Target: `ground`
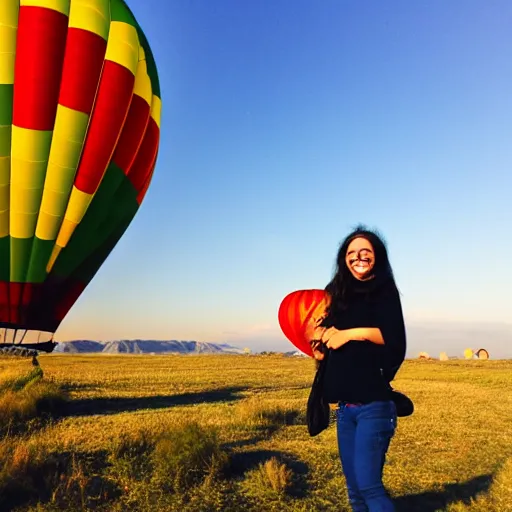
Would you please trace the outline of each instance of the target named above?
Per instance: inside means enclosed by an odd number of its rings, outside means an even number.
[[[0,505],[2,510],[34,511],[67,510],[152,510],[245,510],[334,511],[349,510],[341,466],[338,458],[334,426],[314,438],[309,437],[304,419],[306,401],[314,373],[314,363],[310,358],[246,355],[151,356],[147,355],[41,355],[38,360],[45,376],[35,386],[47,385],[61,390],[66,401],[29,421],[29,412],[3,432],[3,469],[0,465]],[[414,400],[416,409],[412,416],[399,419],[397,432],[391,444],[385,469],[385,482],[400,511],[512,511],[512,361],[405,361],[393,385]],[[0,382],[12,382],[13,363],[0,361]],[[24,371],[33,372],[29,361]]]

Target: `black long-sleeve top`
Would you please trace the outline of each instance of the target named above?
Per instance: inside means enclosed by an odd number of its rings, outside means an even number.
[[[353,293],[347,308],[323,325],[341,330],[362,327],[376,327],[380,329],[384,340],[384,345],[379,345],[369,341],[354,340],[345,344],[338,349],[329,351],[324,382],[324,395],[328,402],[333,403],[341,402],[362,403],[389,399],[389,385],[405,358],[406,346],[406,336],[402,309],[399,294],[394,286],[384,285],[371,293]]]

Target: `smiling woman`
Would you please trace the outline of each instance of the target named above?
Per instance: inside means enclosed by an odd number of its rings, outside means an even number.
[[[312,333],[314,356],[324,364],[323,398],[326,402],[338,404],[337,415],[338,446],[351,504],[353,511],[393,511],[394,507],[382,483],[382,472],[388,447],[396,429],[397,411],[390,384],[405,357],[406,339],[401,303],[385,245],[377,234],[362,227],[359,227],[345,238],[338,252],[336,273],[325,289],[332,297],[324,316]]]
[[[375,261],[375,257],[372,244],[367,238],[359,237],[352,240],[347,248],[346,259],[347,266],[356,278],[362,280],[371,279],[373,276],[372,271]]]

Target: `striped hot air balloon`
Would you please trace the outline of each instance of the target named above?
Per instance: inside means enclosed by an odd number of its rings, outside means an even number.
[[[145,35],[124,0],[0,0],[0,329],[0,342],[21,342],[27,333],[38,333],[38,340],[52,340],[52,335],[127,228],[142,202],[151,180],[157,157],[160,133],[161,99],[157,69]]]
[[[278,320],[283,333],[294,346],[307,355],[313,357],[313,353],[310,345],[310,341],[306,336],[306,330],[309,323],[321,317],[324,313],[329,301],[329,297],[324,290],[316,289],[309,290],[298,290],[287,295],[281,302],[278,313]]]

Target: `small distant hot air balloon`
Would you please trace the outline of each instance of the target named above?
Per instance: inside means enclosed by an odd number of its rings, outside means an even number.
[[[446,352],[441,352],[440,355],[440,360],[443,361],[447,361],[449,358]]]
[[[316,289],[298,290],[287,295],[280,304],[278,315],[279,324],[284,334],[292,344],[305,354],[312,357],[313,353],[310,345],[310,341],[306,336],[306,330],[310,322],[314,322],[324,314],[325,310],[329,303],[329,296],[324,290]]]
[[[430,358],[429,354],[426,352],[420,352],[418,356],[419,359],[424,359],[429,360]]]
[[[1,0],[0,17],[0,329],[0,342],[21,343],[27,334],[37,334],[38,350],[54,350],[53,333],[124,233],[139,208],[151,181],[159,147],[161,104],[158,74],[148,41],[124,0]]]
[[[478,359],[482,359],[486,360],[489,359],[489,355],[488,351],[482,348],[475,352],[475,356],[476,355]]]
[[[464,355],[465,359],[470,360],[468,359],[473,359],[474,353],[472,349],[470,348],[468,348],[464,350]]]

